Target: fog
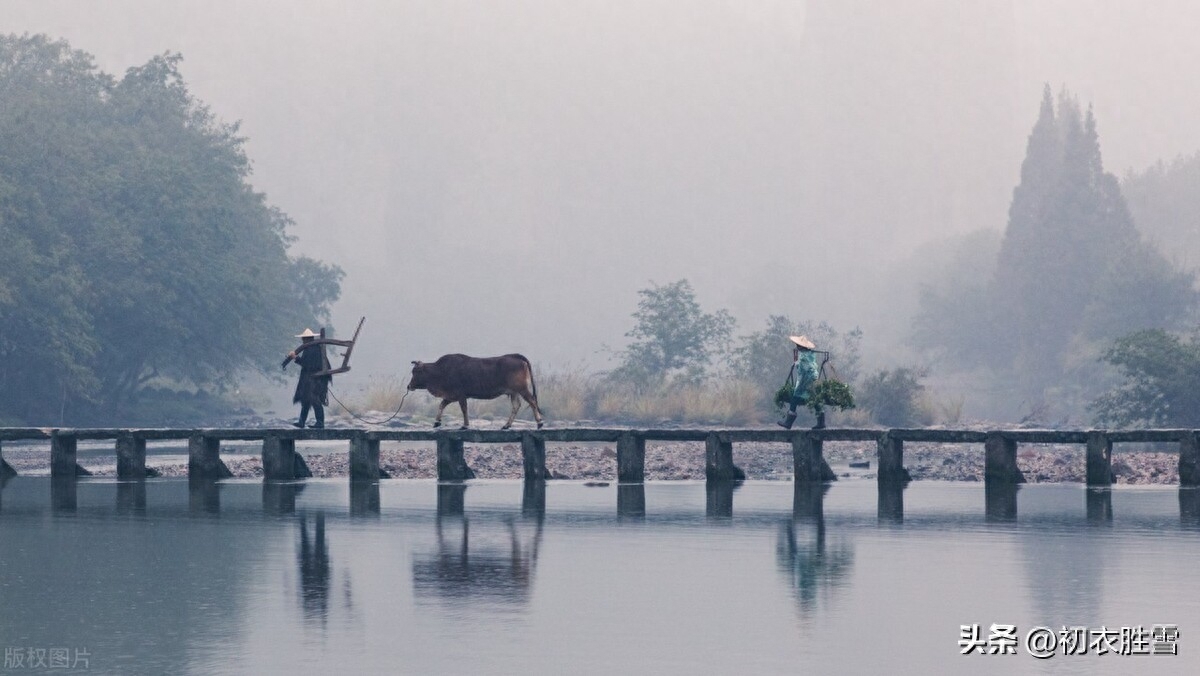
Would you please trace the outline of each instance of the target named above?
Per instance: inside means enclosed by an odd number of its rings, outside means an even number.
[[[225,121],[239,121],[255,168],[251,183],[294,219],[295,250],[342,266],[346,274],[333,322],[343,334],[368,317],[349,383],[407,372],[408,361],[459,351],[482,356],[520,350],[543,368],[604,368],[606,348],[620,349],[641,287],[687,277],[705,309],[729,308],[743,333],[762,328],[769,313],[830,322],[839,329],[864,328],[863,361],[884,366],[910,357],[904,348],[917,283],[931,275],[918,251],[978,229],[1002,230],[1044,84],[1068,88],[1095,111],[1106,167],[1117,175],[1200,149],[1196,91],[1184,85],[1200,59],[1200,11],[1191,2],[991,1],[935,0],[854,2],[624,1],[395,2],[391,0],[145,1],[1,0],[0,32],[49,34],[95,56],[101,69],[116,75],[167,50],[183,54],[182,72],[192,92]]]

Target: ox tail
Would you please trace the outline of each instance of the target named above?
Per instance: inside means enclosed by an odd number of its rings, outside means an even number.
[[[530,384],[533,394],[534,401],[538,401],[538,396],[536,384],[533,373],[532,366],[529,360],[522,355],[518,355],[526,365],[527,372],[529,375]]]

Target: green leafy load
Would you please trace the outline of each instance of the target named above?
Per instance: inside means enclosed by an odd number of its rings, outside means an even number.
[[[815,382],[809,389],[806,405],[814,414],[819,414],[828,406],[842,411],[855,408],[854,398],[850,388],[847,384],[835,379],[826,379]],[[788,407],[792,394],[792,386],[790,381],[779,388],[775,394],[774,401],[775,405],[780,408]]]

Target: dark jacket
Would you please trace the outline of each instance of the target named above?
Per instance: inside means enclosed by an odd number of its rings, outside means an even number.
[[[316,345],[309,343],[304,343],[296,349],[297,354],[296,361],[301,367],[301,373],[294,394],[293,403],[328,406],[328,386],[333,376],[328,375],[316,377],[312,374],[331,368],[324,349],[324,345]]]

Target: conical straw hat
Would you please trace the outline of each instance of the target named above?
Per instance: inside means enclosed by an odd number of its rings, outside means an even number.
[[[805,336],[801,335],[802,336],[790,336],[789,340],[800,347],[810,350],[815,350],[816,348],[815,344]]]

